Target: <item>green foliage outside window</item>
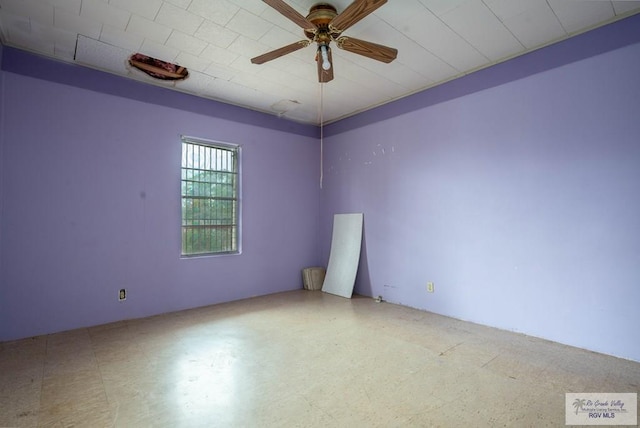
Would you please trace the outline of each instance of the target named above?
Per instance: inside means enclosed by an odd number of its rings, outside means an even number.
[[[182,197],[182,256],[210,254],[238,253],[238,226],[239,220],[238,175],[239,147],[212,143],[204,143],[184,138],[182,145],[181,193]]]

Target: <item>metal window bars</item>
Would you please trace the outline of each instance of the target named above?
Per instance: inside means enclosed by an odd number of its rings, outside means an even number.
[[[210,254],[233,253],[238,251],[239,200],[238,195],[238,166],[239,156],[238,147],[211,143],[205,143],[183,138],[182,151],[181,185],[182,213],[182,256]]]

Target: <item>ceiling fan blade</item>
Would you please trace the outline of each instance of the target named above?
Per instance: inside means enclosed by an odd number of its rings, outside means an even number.
[[[251,62],[255,64],[262,64],[264,63],[280,57],[308,46],[311,42],[307,40],[302,40],[291,44],[272,51],[266,53],[257,57],[252,58]]]
[[[329,25],[330,30],[333,32],[339,33],[347,29],[386,3],[388,0],[355,0],[341,13],[333,19]]]
[[[319,50],[316,57],[318,74],[318,79],[320,83],[325,83],[330,81],[334,79],[333,65],[331,49],[329,46],[327,49],[327,56],[329,63],[331,66],[328,70],[324,70],[322,66],[323,61],[321,55]]]
[[[302,15],[282,0],[263,0],[263,1],[302,28],[306,30],[314,31],[318,29],[313,23],[309,21]]]
[[[344,50],[371,58],[382,62],[389,63],[396,59],[397,55],[397,49],[350,37],[343,36],[335,40],[337,46]]]

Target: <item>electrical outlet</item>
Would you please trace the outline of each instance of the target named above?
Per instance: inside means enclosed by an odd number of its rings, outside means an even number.
[[[123,301],[126,300],[126,289],[120,289],[119,292],[118,299],[119,301]]]
[[[435,291],[434,284],[433,282],[428,282],[427,285],[427,290],[429,293],[433,293]]]

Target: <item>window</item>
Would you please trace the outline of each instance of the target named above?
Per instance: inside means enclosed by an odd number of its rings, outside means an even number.
[[[182,231],[182,256],[214,254],[230,254],[239,252],[239,166],[240,148],[236,145],[203,141],[188,137],[182,137],[181,189]]]

